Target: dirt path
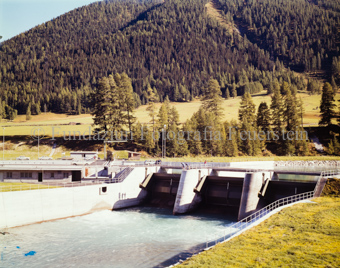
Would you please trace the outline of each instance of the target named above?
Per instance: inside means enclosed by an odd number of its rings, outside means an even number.
[[[205,5],[207,12],[207,13],[211,18],[215,19],[224,27],[228,30],[230,34],[233,34],[235,32],[240,35],[240,31],[237,29],[235,25],[229,22],[225,19],[223,17],[221,14],[221,12],[219,9],[219,5],[216,1],[212,0]]]

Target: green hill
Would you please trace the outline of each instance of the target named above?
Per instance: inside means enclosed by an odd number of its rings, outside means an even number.
[[[145,91],[148,85],[157,89],[160,102],[167,96],[173,101],[190,101],[195,97],[201,95],[208,80],[211,76],[219,81],[223,93],[226,98],[236,89],[241,96],[246,89],[253,93],[266,89],[270,91],[275,79],[285,80],[293,84],[298,90],[306,87],[302,78],[285,69],[284,65],[302,71],[326,71],[326,75],[332,75],[330,64],[335,56],[339,56],[339,14],[303,0],[254,1],[228,0],[214,0],[214,6],[219,7],[220,17],[224,24],[235,25],[235,31],[231,31],[207,12],[206,8],[207,0],[170,0],[166,1],[148,0],[109,0],[95,3],[79,8],[32,29],[0,44],[0,114],[4,117],[10,118],[17,112],[24,115],[29,108],[34,115],[43,110],[68,113],[76,111],[89,112],[89,95],[96,87],[98,79],[109,74],[126,72],[132,81],[135,93],[139,96],[141,105],[145,103]],[[337,69],[333,75],[337,78]]]

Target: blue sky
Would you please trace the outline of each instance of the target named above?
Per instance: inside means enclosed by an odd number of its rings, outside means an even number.
[[[3,41],[7,40],[40,24],[50,20],[78,7],[98,1],[99,0],[0,0],[0,36],[4,37],[0,40]]]

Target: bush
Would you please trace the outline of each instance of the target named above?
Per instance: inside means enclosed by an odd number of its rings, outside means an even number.
[[[332,178],[334,179],[328,179],[328,180],[323,190],[322,195],[323,196],[329,196],[336,197],[340,197],[340,179]]]

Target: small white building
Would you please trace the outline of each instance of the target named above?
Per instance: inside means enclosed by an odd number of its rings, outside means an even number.
[[[18,161],[2,161],[0,165],[0,182],[24,182],[28,183],[45,182],[69,182],[80,181],[84,177],[85,171],[85,167],[81,166],[71,165],[71,162],[61,161]]]
[[[76,160],[79,159],[98,159],[98,152],[94,151],[75,151],[70,153],[72,159]]]

